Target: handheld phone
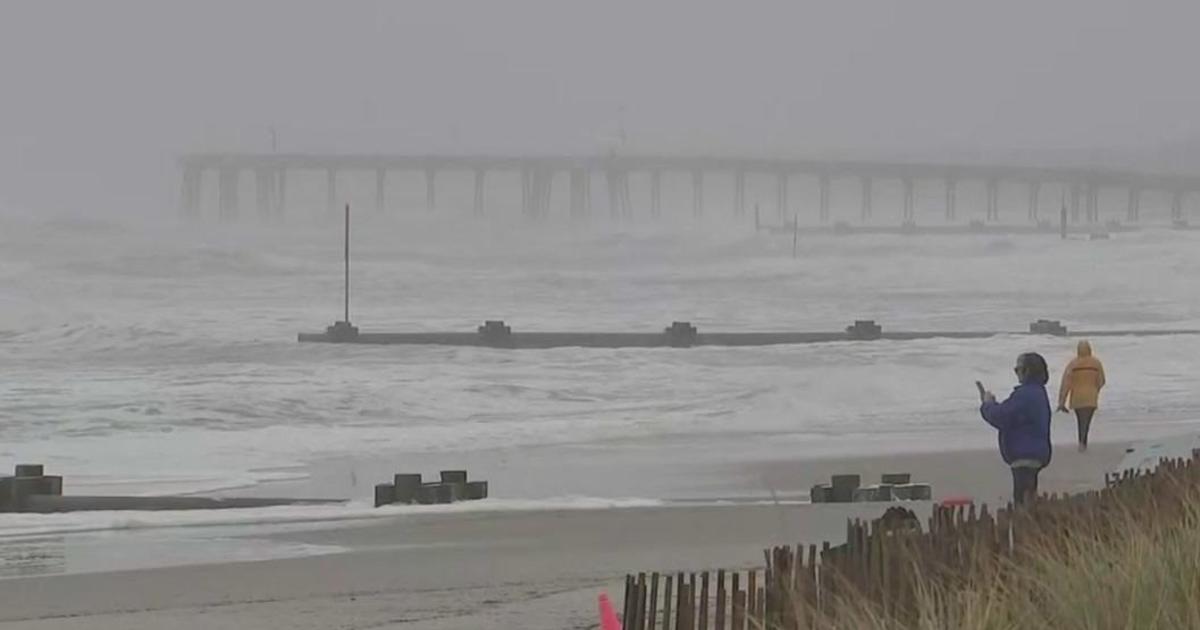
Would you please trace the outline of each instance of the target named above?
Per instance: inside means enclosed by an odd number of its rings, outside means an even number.
[[[981,400],[985,397],[986,391],[982,383],[978,379],[975,383]]]

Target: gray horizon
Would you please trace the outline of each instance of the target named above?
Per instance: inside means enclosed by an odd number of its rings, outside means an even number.
[[[280,150],[299,152],[587,153],[608,150],[624,135],[622,151],[846,158],[1118,164],[1152,170],[1196,170],[1200,165],[1199,89],[1186,80],[1200,46],[1190,32],[1200,7],[1183,3],[1134,6],[1113,0],[1001,4],[928,0],[905,3],[533,2],[333,3],[268,0],[253,3],[122,0],[111,2],[9,2],[0,26],[0,207],[110,214],[173,207],[178,190],[175,157],[190,151],[269,151],[274,129]]]

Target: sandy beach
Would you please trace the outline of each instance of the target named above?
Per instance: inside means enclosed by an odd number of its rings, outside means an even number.
[[[618,597],[625,571],[668,571],[751,566],[760,561],[763,546],[781,543],[838,541],[847,519],[880,514],[885,505],[811,505],[792,501],[760,502],[757,490],[764,482],[783,492],[803,489],[835,472],[858,472],[868,479],[883,471],[902,470],[933,483],[939,496],[967,494],[983,501],[1002,499],[1008,491],[1009,474],[993,451],[953,452],[775,461],[717,467],[712,474],[746,489],[751,502],[678,502],[656,507],[614,509],[408,515],[362,523],[275,534],[274,541],[344,549],[342,553],[255,562],[225,562],[130,571],[9,579],[0,590],[0,628],[24,629],[277,628],[384,628],[429,629],[514,627],[548,629],[595,627],[594,600],[603,589]],[[1053,464],[1042,475],[1046,491],[1071,491],[1099,485],[1124,452],[1124,444],[1101,444],[1084,455],[1060,446]],[[910,504],[924,515],[930,504]]]

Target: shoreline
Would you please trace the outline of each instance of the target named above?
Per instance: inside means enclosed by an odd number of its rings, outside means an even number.
[[[840,542],[847,517],[872,518],[892,504],[756,504],[644,506],[619,509],[467,512],[454,515],[406,513],[349,527],[333,525],[241,537],[249,545],[267,543],[345,549],[341,553],[247,562],[225,562],[123,571],[7,579],[0,595],[0,628],[177,628],[321,628],[347,625],[435,630],[501,627],[521,618],[523,628],[587,627],[594,624],[595,597],[602,588],[617,596],[625,571],[666,571],[751,566],[761,562],[761,550],[772,544]],[[712,478],[730,478],[724,484],[750,491],[767,478],[777,488],[806,486],[811,479],[854,468],[867,480],[874,472],[908,467],[916,480],[932,482],[939,496],[968,487],[976,498],[1002,497],[1011,481],[1001,463],[984,461],[980,450],[868,457],[710,464]],[[1123,445],[1095,445],[1087,455],[1059,450],[1043,478],[1044,491],[1062,491],[1102,486],[1104,474],[1124,453]],[[905,502],[924,516],[930,503]]]

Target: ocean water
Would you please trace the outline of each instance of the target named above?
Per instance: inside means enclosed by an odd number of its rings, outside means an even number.
[[[1056,372],[1073,354],[1073,341],[1036,337],[727,348],[510,351],[471,348],[342,346],[296,343],[296,332],[319,330],[341,315],[340,226],[184,225],[11,217],[0,219],[0,466],[39,461],[66,478],[67,492],[203,492],[284,481],[303,489],[309,462],[328,459],[464,453],[499,448],[553,453],[556,445],[603,447],[698,439],[787,443],[796,457],[906,447],[991,446],[994,436],[974,418],[976,378],[1001,393],[1010,386],[1012,358],[1023,350],[1042,351]],[[447,221],[414,214],[405,217],[355,216],[352,319],[364,330],[471,330],[485,319],[503,319],[518,330],[657,330],[678,319],[708,331],[839,330],[855,319],[873,318],[890,330],[1021,330],[1038,317],[1060,319],[1073,328],[1200,328],[1200,233],[1153,229],[1100,241],[994,236],[900,236],[802,237],[794,260],[790,236],[755,234],[745,226],[584,228]],[[1096,339],[1111,380],[1096,429],[1100,439],[1129,439],[1200,429],[1194,370],[1200,336]],[[557,480],[566,495],[597,486],[593,467],[586,478]],[[363,482],[352,498],[363,500],[371,484]]]

